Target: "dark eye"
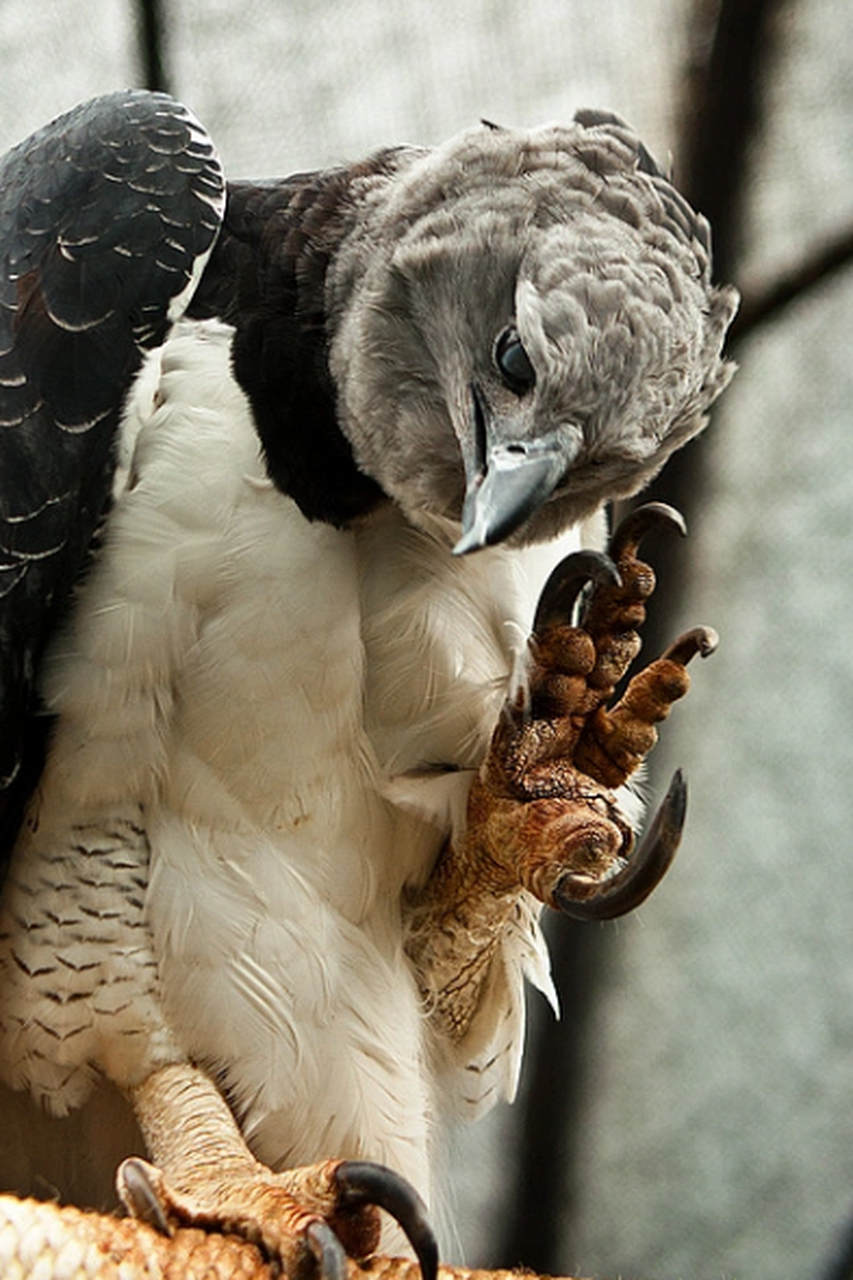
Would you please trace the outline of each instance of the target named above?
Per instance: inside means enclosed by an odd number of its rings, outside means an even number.
[[[508,387],[517,394],[522,395],[535,385],[536,374],[516,329],[511,326],[505,330],[498,339],[495,350],[495,361],[502,376]]]

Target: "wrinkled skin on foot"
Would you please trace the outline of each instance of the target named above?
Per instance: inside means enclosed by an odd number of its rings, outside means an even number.
[[[467,850],[493,888],[502,893],[519,884],[548,905],[583,918],[616,916],[635,907],[651,892],[675,854],[683,821],[686,791],[679,774],[640,849],[634,854],[635,836],[614,793],[635,772],[657,740],[657,725],[690,687],[686,664],[697,653],[707,656],[716,646],[716,636],[709,628],[698,628],[679,638],[662,656],[632,677],[620,698],[613,704],[614,691],[641,650],[639,633],[655,583],[652,569],[638,558],[639,541],[651,528],[684,528],[680,515],[662,504],[649,504],[631,514],[612,538],[609,557],[582,551],[559,564],[543,591],[534,622],[528,687],[505,710],[493,736],[488,757],[471,790],[468,813]],[[578,625],[571,622],[572,608],[586,583],[593,587]]]
[[[324,1280],[342,1280],[348,1273],[347,1259],[361,1261],[376,1253],[380,1236],[379,1205],[405,1227],[420,1260],[422,1280],[435,1280],[437,1256],[422,1202],[405,1182],[384,1167],[365,1162],[330,1161],[276,1175],[262,1167],[227,1172],[220,1178],[214,1198],[200,1177],[198,1188],[181,1194],[169,1185],[158,1168],[135,1156],[122,1162],[117,1175],[118,1192],[129,1214],[169,1239],[190,1227],[238,1238],[259,1247],[262,1255],[290,1276]]]
[[[404,1179],[384,1166],[364,1161],[333,1160],[276,1173],[256,1160],[246,1145],[229,1110],[210,1078],[186,1062],[161,1068],[129,1092],[149,1150],[156,1164],[134,1157],[124,1161],[117,1174],[118,1193],[130,1214],[168,1238],[180,1230],[197,1229],[234,1236],[260,1248],[262,1256],[295,1280],[342,1280],[347,1274],[347,1257],[360,1261],[376,1252],[380,1236],[379,1208],[385,1210],[400,1225],[420,1263],[423,1280],[435,1280],[438,1250],[420,1197]]]
[[[568,556],[554,571],[542,593],[534,621],[527,686],[503,708],[486,760],[470,788],[465,838],[445,847],[423,892],[411,903],[411,925],[407,948],[436,1028],[457,1043],[469,1028],[504,928],[524,890],[563,913],[585,919],[611,918],[631,910],[646,898],[667,870],[678,846],[686,807],[686,787],[679,771],[639,847],[616,794],[656,742],[656,726],[689,688],[686,665],[696,653],[706,656],[716,647],[716,634],[702,627],[682,635],[662,656],[633,676],[618,699],[614,693],[640,650],[639,633],[655,583],[653,571],[638,556],[640,539],[652,529],[685,531],[680,515],[664,504],[649,504],[632,513],[612,537],[609,556],[587,551]],[[591,586],[578,623],[572,619],[579,596]]]

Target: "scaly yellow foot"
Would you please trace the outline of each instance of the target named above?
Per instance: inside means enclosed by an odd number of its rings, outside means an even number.
[[[134,1156],[121,1164],[118,1175],[119,1192],[129,1212],[168,1236],[177,1228],[198,1227],[240,1237],[254,1244],[292,1278],[321,1276],[322,1280],[340,1280],[347,1275],[346,1257],[362,1260],[376,1251],[380,1235],[379,1208],[386,1210],[400,1224],[420,1262],[423,1280],[436,1280],[437,1250],[421,1199],[406,1181],[382,1165],[359,1161],[335,1160],[277,1173],[258,1162],[249,1151],[230,1112],[211,1079],[189,1064],[176,1064],[156,1071],[130,1094],[155,1166]]]

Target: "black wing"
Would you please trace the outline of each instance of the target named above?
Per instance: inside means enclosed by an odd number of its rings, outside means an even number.
[[[62,116],[9,152],[0,164],[0,854],[8,847],[41,764],[34,681],[42,650],[87,559],[92,538],[108,504],[114,464],[114,438],[125,394],[146,349],[160,343],[185,302],[221,225],[224,200],[222,173],[211,140],[186,109],[165,95],[129,92],[100,97]]]

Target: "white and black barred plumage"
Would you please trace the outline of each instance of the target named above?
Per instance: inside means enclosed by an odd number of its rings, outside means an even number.
[[[0,921],[0,1079],[61,1114],[81,1104],[102,1077],[130,1087],[159,1065],[188,1058],[210,1070],[227,1093],[256,1154],[275,1167],[341,1154],[388,1162],[428,1194],[430,1116],[445,1105],[475,1112],[514,1088],[520,1052],[522,974],[549,983],[534,909],[523,900],[505,934],[480,1012],[461,1045],[433,1044],[404,947],[406,890],[423,883],[460,815],[523,649],[554,536],[596,541],[601,503],[634,492],[695,432],[730,373],[720,354],[734,294],[711,286],[708,232],[621,121],[587,111],[570,126],[518,132],[483,125],[434,150],[392,149],[350,167],[273,182],[224,184],[211,141],[185,109],[162,95],[116,94],[76,109],[9,154],[0,173],[0,775],[8,871]]]

